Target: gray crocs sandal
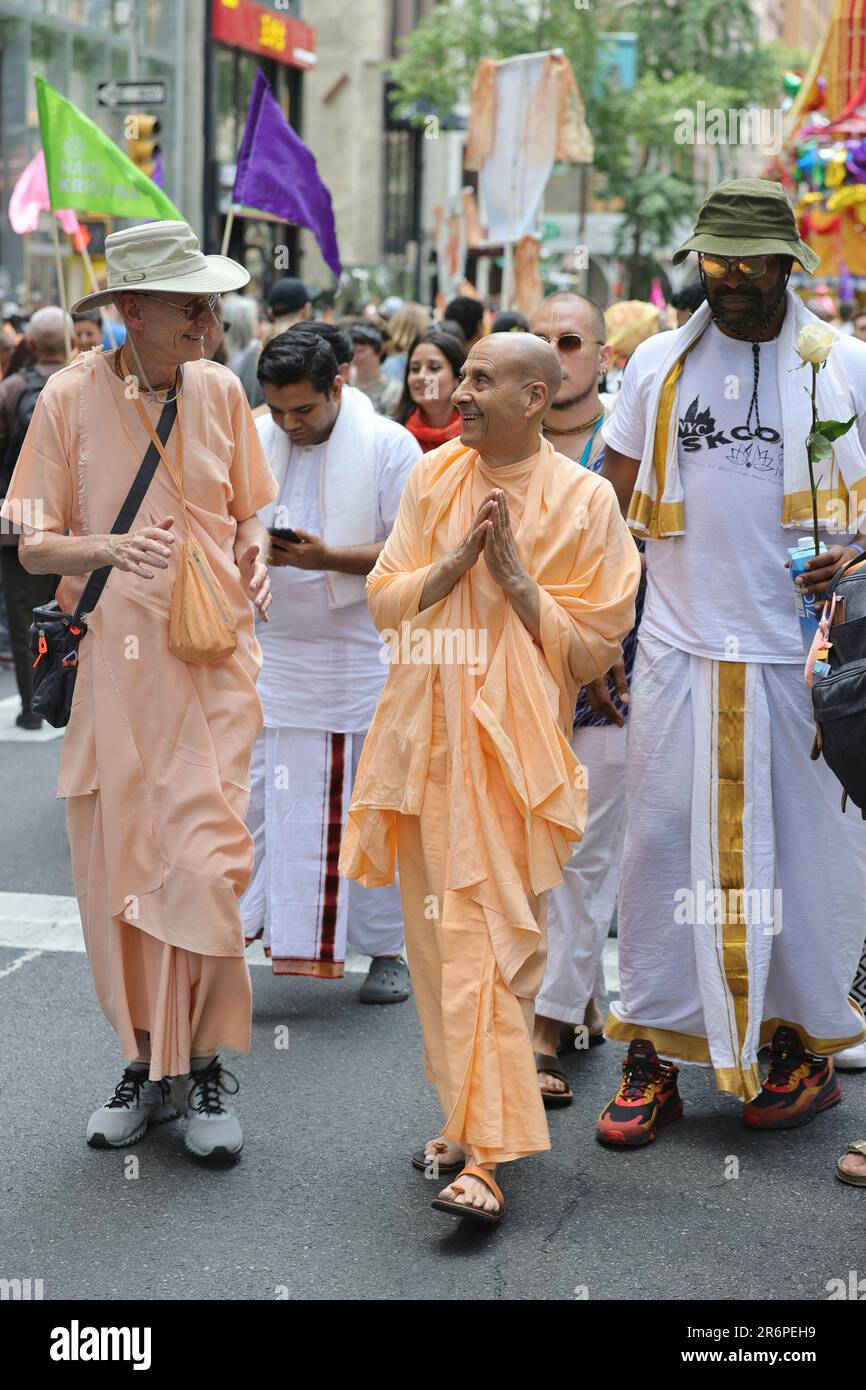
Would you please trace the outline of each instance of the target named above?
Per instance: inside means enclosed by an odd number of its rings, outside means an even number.
[[[408,967],[402,957],[376,957],[372,959],[368,974],[360,990],[359,998],[361,1003],[381,1005],[403,1002],[410,996]]]

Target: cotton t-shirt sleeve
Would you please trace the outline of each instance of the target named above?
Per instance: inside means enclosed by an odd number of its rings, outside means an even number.
[[[21,528],[25,535],[41,531],[63,534],[70,526],[74,502],[74,494],[70,436],[64,416],[49,404],[48,393],[46,389],[39,397],[0,512],[0,518]]]
[[[403,491],[412,469],[422,452],[416,438],[401,426],[389,432],[388,447],[382,450],[379,457],[378,479],[379,483],[379,497],[378,501],[380,526],[386,537],[391,531],[398,512]]]
[[[234,449],[230,469],[230,480],[234,495],[228,506],[229,514],[238,521],[247,519],[277,497],[278,486],[262,449],[254,418],[242,389],[238,382],[234,387],[232,414]]]
[[[614,410],[603,426],[601,432],[605,445],[627,457],[637,459],[642,457],[644,449],[647,413],[646,386],[649,378],[642,366],[642,355],[640,347],[627,363]]]

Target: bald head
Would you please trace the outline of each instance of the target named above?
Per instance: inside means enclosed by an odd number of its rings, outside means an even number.
[[[535,381],[543,382],[547,392],[546,401],[552,400],[558,392],[563,377],[556,351],[546,342],[529,334],[516,333],[488,335],[471,349],[469,356],[474,359],[481,358],[489,361],[498,374],[505,374],[511,380],[522,385]]]
[[[61,358],[65,356],[64,315],[60,308],[51,306],[39,309],[32,316],[29,322],[27,335],[37,361]],[[73,326],[70,318],[67,324],[71,335]]]
[[[561,371],[556,351],[547,343],[526,333],[487,335],[471,348],[461,369],[459,383],[451,398],[462,418],[461,439],[464,445],[477,449],[485,460],[494,467],[532,457],[538,450],[543,416],[560,387]]]

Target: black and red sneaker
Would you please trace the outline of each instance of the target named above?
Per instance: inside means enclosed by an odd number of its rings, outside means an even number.
[[[657,1128],[682,1116],[684,1107],[677,1088],[678,1068],[669,1062],[659,1058],[652,1043],[647,1040],[639,1039],[632,1042],[623,1065],[623,1077],[616,1094],[600,1115],[597,1128],[597,1136],[601,1142],[612,1146],[636,1147],[655,1141]]]
[[[743,1106],[742,1121],[748,1127],[766,1129],[786,1129],[802,1126],[812,1121],[818,1113],[834,1106],[841,1100],[842,1094],[831,1058],[817,1057],[806,1050],[799,1034],[795,1029],[780,1026],[774,1034],[769,1054],[769,1071],[760,1094]]]

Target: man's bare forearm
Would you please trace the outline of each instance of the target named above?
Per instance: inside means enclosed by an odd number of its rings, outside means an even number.
[[[384,546],[384,540],[366,545],[339,547],[329,547],[330,563],[327,567],[334,571],[347,574],[366,575],[372,570]]]
[[[617,495],[622,515],[626,518],[639,469],[639,460],[630,458],[615,451],[610,446],[606,446],[601,474],[612,484]]]
[[[260,548],[260,558],[266,561],[268,556],[270,539],[267,529],[255,514],[237,522],[233,550],[237,564],[250,544],[258,544]]]
[[[21,537],[19,541],[19,558],[24,569],[30,574],[53,574],[72,576],[88,573],[110,563],[109,535],[68,536],[42,532],[37,536]]]
[[[438,603],[448,595],[463,572],[455,565],[453,556],[448,555],[432,565],[424,585],[419,604],[419,612]]]
[[[540,622],[540,606],[539,589],[537,583],[527,574],[505,590],[513,608],[537,645],[542,646]]]

